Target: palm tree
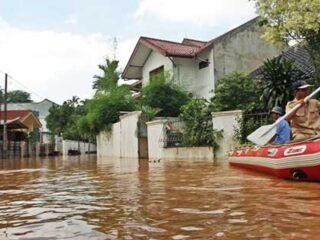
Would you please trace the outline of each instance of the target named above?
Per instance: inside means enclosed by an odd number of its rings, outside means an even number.
[[[303,76],[302,72],[294,67],[293,62],[282,58],[283,57],[279,57],[274,59],[270,60],[269,59],[264,63],[261,81],[260,79],[261,95],[260,100],[262,100],[266,108],[270,109],[274,106],[278,106],[285,107],[286,103],[293,97],[291,88],[293,81],[297,80]]]
[[[117,81],[118,83],[120,73],[117,70],[119,62],[120,61],[115,60],[111,60],[107,58],[106,59],[106,65],[98,65],[99,69],[103,71],[102,76],[95,75],[93,78],[97,79],[93,81],[93,89],[96,89],[96,94],[110,91],[113,88],[117,86]]]

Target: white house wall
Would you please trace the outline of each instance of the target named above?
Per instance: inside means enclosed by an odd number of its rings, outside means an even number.
[[[214,50],[215,78],[220,79],[224,75],[236,71],[241,71],[247,73],[251,72],[263,64],[264,61],[268,58],[272,58],[280,54],[282,49],[277,46],[272,45],[266,42],[262,37],[263,29],[257,26],[253,25],[245,29],[244,29],[236,34],[232,34],[225,36],[223,40],[217,42],[214,46]]]
[[[143,86],[149,83],[149,73],[153,70],[162,66],[164,66],[164,70],[172,74],[176,84],[180,86],[185,90],[193,93],[195,96],[202,97],[209,99],[213,94],[209,92],[214,89],[214,85],[213,62],[212,50],[209,50],[200,56],[200,59],[188,58],[180,58],[176,57],[172,59],[174,63],[167,57],[165,57],[158,53],[153,51],[148,58],[143,68]],[[203,59],[208,59],[210,63],[208,67],[199,70],[199,62]]]
[[[162,55],[154,51],[152,51],[145,64],[144,65],[142,72],[143,76],[142,85],[144,86],[148,84],[149,82],[149,75],[150,71],[151,71],[158,68],[162,66],[164,66],[164,70],[169,72],[172,73],[172,64],[171,60],[167,57],[165,57]]]
[[[204,54],[199,55],[197,59],[195,68],[196,70],[196,77],[194,81],[194,90],[197,96],[209,99],[213,96],[213,92],[215,88],[214,69],[213,53],[213,49],[210,49],[210,50],[203,53]],[[203,68],[199,70],[199,63],[202,61],[206,61],[207,59],[209,63],[208,67]]]
[[[196,79],[195,59],[185,58],[174,58],[173,61],[174,61],[176,66],[173,71],[174,72],[174,76],[175,82],[185,90],[194,93],[195,88],[194,83],[195,77]]]

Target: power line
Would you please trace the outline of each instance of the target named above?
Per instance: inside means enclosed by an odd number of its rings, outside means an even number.
[[[35,92],[25,85],[21,83],[21,82],[14,78],[10,75],[8,75],[8,77],[17,83],[24,88],[30,93],[33,94],[38,97],[42,99],[44,99],[46,98],[42,96]]]

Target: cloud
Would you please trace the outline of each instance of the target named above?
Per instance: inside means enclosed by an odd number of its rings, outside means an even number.
[[[81,98],[86,98],[91,97],[93,93],[92,89],[93,75],[100,74],[97,64],[103,64],[105,56],[112,56],[112,38],[99,34],[82,35],[66,32],[44,31],[36,31],[24,30],[10,26],[0,18],[0,70],[7,73],[14,78],[9,81],[8,90],[20,89],[32,93],[32,98],[38,102],[42,98],[48,98],[59,103],[71,98],[73,96],[77,96]],[[131,40],[123,40],[119,42],[119,50],[121,47],[120,63],[125,64],[132,50]],[[3,86],[2,80],[0,80],[0,87]],[[4,79],[3,78],[0,71],[0,79]]]
[[[240,24],[244,21],[249,19],[255,16],[254,11],[254,3],[250,2],[247,0],[199,0],[195,1],[187,0],[140,0],[140,3],[134,15],[136,18],[141,19],[148,16],[157,16],[165,20],[168,20],[174,22],[183,22],[196,25],[205,26],[214,26],[230,24],[234,25],[236,23]]]
[[[70,15],[72,16],[67,17],[65,21],[64,22],[65,24],[70,25],[76,25],[78,23],[77,19],[74,15]]]

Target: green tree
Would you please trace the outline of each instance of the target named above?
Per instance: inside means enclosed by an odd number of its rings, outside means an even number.
[[[84,115],[79,118],[76,123],[77,127],[77,128],[82,139],[83,139],[88,142],[95,143],[96,139],[96,134],[94,131],[94,126],[91,126],[88,119],[87,115]]]
[[[172,79],[166,74],[159,74],[150,80],[150,83],[142,89],[141,94],[141,105],[150,107],[156,109],[161,109],[157,115],[157,116],[168,117],[176,117],[181,113],[180,108],[187,103],[190,98],[187,92],[184,91],[176,85],[174,84]]]
[[[31,98],[30,93],[23,91],[19,90],[15,90],[13,91],[8,91],[7,96],[7,102],[14,103],[25,103],[32,102]],[[1,100],[2,103],[4,99],[4,95],[3,93],[0,94]]]
[[[260,100],[263,102],[266,109],[270,109],[275,106],[280,106],[284,108],[287,102],[293,98],[291,88],[293,81],[302,77],[303,73],[295,68],[292,61],[285,60],[281,57],[265,61],[263,69],[259,83],[259,87],[261,90],[261,95]]]
[[[243,73],[238,72],[234,72],[225,76],[219,80],[215,91],[215,95],[212,99],[211,110],[214,111],[221,111],[234,110],[238,109],[252,111],[257,110],[261,110],[261,105],[262,105],[259,101],[259,97],[257,91],[257,83],[255,80]]]
[[[293,40],[295,41],[304,43],[306,48],[309,52],[314,64],[315,70],[314,78],[319,84],[320,78],[320,19],[319,21],[320,4],[319,0],[253,0],[256,4],[257,13],[261,16],[261,23],[266,27],[265,38],[273,42],[279,42],[288,43]]]
[[[106,130],[110,130],[111,124],[116,123],[119,119],[120,111],[134,111],[136,108],[136,103],[131,94],[127,86],[123,86],[112,89],[107,95],[99,95],[94,98],[88,102],[87,109],[87,113],[84,120],[82,118],[81,123],[82,129],[85,129],[85,131],[90,131],[95,134],[97,134],[101,131]]]
[[[73,113],[74,115],[74,110],[72,106],[71,106],[65,101],[61,106],[59,105],[54,105],[50,107],[48,116],[46,118],[47,126],[50,131],[55,135],[60,135],[65,132],[68,127],[72,124],[71,121]]]
[[[65,139],[74,140],[86,140],[86,136],[81,133],[78,123],[79,119],[86,114],[86,109],[84,104],[79,103],[79,97],[72,97],[72,99],[64,101],[62,105],[53,105],[49,110],[49,114],[46,119],[48,129],[55,135],[63,136]]]
[[[104,65],[98,65],[99,68],[102,72],[102,76],[95,75],[94,78],[93,85],[93,89],[96,89],[96,94],[102,93],[106,93],[117,86],[117,83],[119,79],[120,73],[117,71],[119,62],[116,60],[111,60],[107,58],[106,59],[106,64]]]

